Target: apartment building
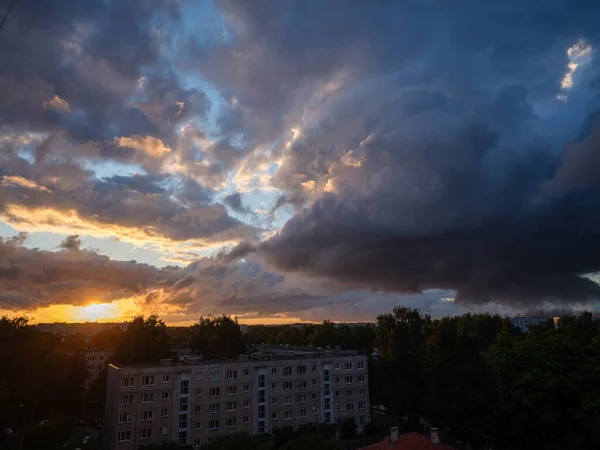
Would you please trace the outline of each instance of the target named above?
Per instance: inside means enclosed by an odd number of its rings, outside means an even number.
[[[87,351],[85,355],[85,360],[87,368],[87,374],[85,380],[85,389],[89,390],[93,382],[100,377],[108,364],[109,360],[113,357],[113,352],[109,351]]]
[[[253,434],[269,434],[277,427],[290,426],[294,427],[309,423],[341,423],[344,418],[353,417],[359,429],[370,421],[367,358],[356,351],[267,347],[260,352],[227,361],[206,361],[199,358],[187,358],[182,362],[163,360],[159,366],[109,366],[105,419],[104,446],[111,450],[134,450],[144,445],[173,440],[181,445],[201,446],[222,435],[243,431]]]

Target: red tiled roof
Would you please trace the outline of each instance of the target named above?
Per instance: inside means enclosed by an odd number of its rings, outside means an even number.
[[[398,440],[394,443],[391,442],[390,437],[386,437],[383,441],[358,449],[360,450],[456,450],[455,447],[441,443],[435,444],[431,442],[430,438],[418,433],[408,433],[400,436]]]

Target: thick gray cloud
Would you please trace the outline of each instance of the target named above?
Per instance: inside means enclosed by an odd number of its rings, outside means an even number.
[[[286,223],[280,233],[255,247],[276,269],[345,282],[360,282],[371,289],[415,293],[432,288],[456,290],[458,302],[473,304],[492,302],[522,307],[534,303],[590,303],[600,299],[600,286],[583,275],[600,270],[598,216],[597,124],[591,118],[600,107],[599,87],[592,76],[600,36],[590,17],[590,2],[557,2],[541,5],[537,2],[505,2],[498,6],[465,1],[445,8],[437,2],[369,2],[353,8],[310,2],[223,2],[234,33],[219,55],[206,59],[215,64],[207,71],[231,88],[249,117],[236,116],[241,127],[255,126],[254,108],[278,115],[271,128],[297,130],[280,149],[281,164],[271,180],[289,193],[278,198],[275,210],[293,195],[313,202]],[[579,63],[569,83],[564,81],[570,60]],[[259,90],[246,87],[249,80],[260,80]],[[252,246],[239,246],[236,250],[254,251]],[[250,57],[264,63],[249,65]]]

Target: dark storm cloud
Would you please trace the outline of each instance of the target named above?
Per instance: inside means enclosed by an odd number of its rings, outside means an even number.
[[[236,193],[228,195],[224,198],[223,203],[234,211],[239,213],[246,214],[251,213],[248,207],[246,207],[243,203],[242,197],[240,193]]]
[[[232,253],[239,257],[256,249],[277,269],[345,282],[361,282],[365,287],[410,293],[436,288],[457,290],[456,301],[473,304],[492,302],[521,307],[535,303],[589,303],[600,299],[600,286],[583,275],[600,270],[600,202],[597,123],[590,125],[588,116],[600,107],[600,91],[590,75],[597,62],[579,64],[571,87],[561,87],[569,59],[566,51],[572,46],[600,48],[600,35],[590,14],[598,13],[598,5],[587,2],[505,2],[493,5],[471,2],[444,6],[436,2],[365,2],[350,8],[323,2],[232,2],[222,2],[233,31],[217,57],[207,48],[206,72],[232,91],[247,114],[232,113],[235,123],[260,135],[255,109],[276,117],[269,129],[300,128],[299,136],[281,150],[282,161],[272,181],[287,192],[278,199],[274,209],[286,203],[291,195],[312,197],[314,203],[288,221],[279,234],[257,246],[238,246]],[[298,98],[303,92],[308,99],[316,91],[315,103]],[[588,133],[575,142],[584,122]],[[315,90],[301,91],[313,82]]]

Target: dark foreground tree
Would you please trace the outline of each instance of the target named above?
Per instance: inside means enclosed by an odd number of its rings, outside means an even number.
[[[233,319],[229,316],[225,315],[219,316],[210,316],[200,317],[199,321],[191,327],[190,347],[194,353],[202,355],[206,358],[213,357],[236,357],[244,351],[244,339],[239,325],[237,319]]]
[[[152,364],[158,363],[160,359],[169,357],[170,353],[170,340],[167,332],[165,323],[155,315],[151,315],[145,320],[143,315],[135,317],[129,325],[124,333],[123,338],[115,350],[114,357],[114,361],[119,364],[151,363]]]

